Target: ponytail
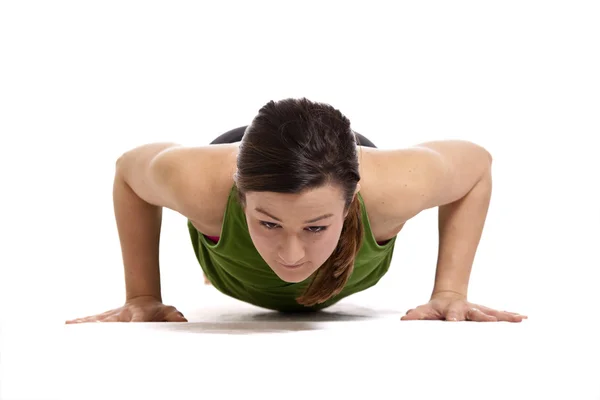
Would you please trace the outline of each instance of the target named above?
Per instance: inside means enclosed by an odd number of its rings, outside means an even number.
[[[351,203],[342,229],[337,247],[328,259],[317,271],[311,282],[303,294],[295,300],[299,303],[309,307],[326,301],[332,297],[340,293],[353,272],[355,258],[361,246],[363,238],[363,227],[361,215],[361,207],[358,199],[358,195],[355,195]]]

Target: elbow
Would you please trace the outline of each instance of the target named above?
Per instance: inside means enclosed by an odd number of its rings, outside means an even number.
[[[116,159],[115,163],[115,167],[118,168],[123,168],[127,163],[131,163],[132,156],[133,157],[135,157],[137,148],[133,148],[125,151]]]
[[[490,166],[492,163],[493,158],[491,154],[488,150],[484,148],[484,150],[488,159]]]
[[[130,157],[129,156],[129,152],[125,152],[116,159],[115,164],[115,171],[123,171],[127,168],[126,165]]]
[[[118,168],[119,168],[123,161],[124,157],[126,153],[122,153],[116,160],[115,163],[115,167]]]

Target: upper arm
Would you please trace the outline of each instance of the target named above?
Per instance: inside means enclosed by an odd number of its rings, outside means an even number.
[[[116,163],[116,173],[118,178],[122,178],[127,185],[132,189],[135,194],[148,203],[158,206],[172,208],[176,207],[174,203],[172,185],[168,177],[174,170],[175,165],[168,165],[161,161],[162,155],[172,149],[181,147],[175,143],[149,143],[134,148],[126,152],[119,157]]]
[[[395,199],[392,203],[399,209],[395,210],[401,214],[405,212],[414,215],[423,210],[453,202],[465,196],[486,172],[490,170],[491,162],[491,154],[481,146],[468,141],[454,140],[443,140],[422,143],[412,147],[404,149],[385,151],[382,155],[381,163],[386,165],[384,169],[388,195]]]

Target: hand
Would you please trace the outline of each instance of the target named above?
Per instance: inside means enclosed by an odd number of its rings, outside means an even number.
[[[149,296],[142,296],[128,300],[122,307],[120,307],[100,314],[72,320],[66,321],[66,324],[93,322],[188,322],[186,318],[175,307],[166,305],[154,298]]]
[[[459,321],[494,322],[506,321],[507,322],[520,322],[528,317],[517,313],[503,311],[499,311],[483,306],[468,302],[462,295],[444,294],[433,295],[431,299],[428,303],[407,311],[406,315],[401,318],[401,320],[436,320]]]

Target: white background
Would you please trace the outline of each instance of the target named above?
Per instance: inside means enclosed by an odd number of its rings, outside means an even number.
[[[425,398],[600,398],[599,332],[599,212],[597,136],[600,128],[600,8],[596,2],[570,1],[335,2],[329,1],[276,2],[3,1],[0,5],[0,112],[2,205],[0,276],[1,323],[0,399],[101,398],[219,398],[256,394],[266,397],[349,396]],[[132,147],[157,140],[206,145],[222,132],[247,124],[267,101],[302,96],[336,106],[351,120],[353,128],[384,148],[404,147],[429,140],[466,138],[486,147],[494,157],[494,191],[486,225],[473,268],[469,295],[472,302],[526,314],[530,319],[520,324],[398,322],[405,311],[427,301],[433,284],[437,251],[437,210],[427,210],[408,223],[399,236],[391,271],[376,287],[339,305],[340,312],[365,314],[366,319],[307,321],[256,320],[257,309],[236,303],[205,286],[190,243],[184,217],[165,210],[161,251],[163,297],[191,319],[186,329],[149,324],[105,324],[62,326],[64,320],[101,312],[123,304],[123,268],[112,206],[112,181],[116,157]],[[327,389],[315,389],[315,382],[325,382]]]

